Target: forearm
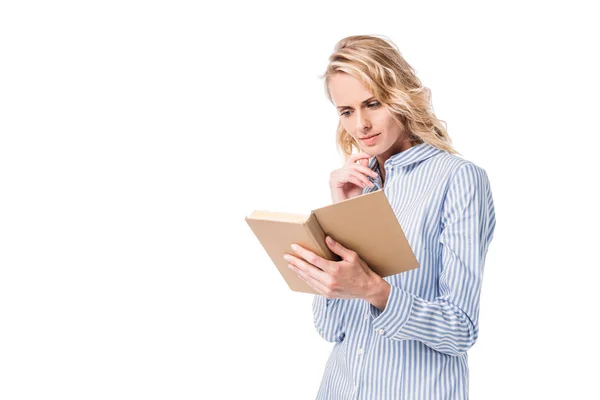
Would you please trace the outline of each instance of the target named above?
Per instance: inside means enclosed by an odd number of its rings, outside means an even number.
[[[373,327],[378,333],[391,340],[417,340],[440,352],[452,355],[459,355],[467,351],[476,342],[478,331],[477,327],[465,313],[456,306],[443,299],[437,299],[433,301],[428,301],[405,291],[397,287],[388,285],[390,290],[388,296],[387,301],[383,310],[379,307],[381,303],[377,305],[371,303],[370,311],[373,318]],[[385,291],[379,295],[383,299]]]
[[[422,267],[432,271],[407,272],[420,281],[436,287],[436,291],[416,291],[417,295],[392,282],[391,286],[375,281],[374,290],[364,297],[370,304],[369,308],[372,319],[372,326],[377,333],[389,340],[416,340],[442,353],[457,356],[463,354],[476,342],[478,335],[479,300],[486,253],[495,229],[495,213],[488,179],[485,171],[473,164],[465,164],[452,175],[441,212],[440,231],[438,242],[439,256],[431,265]]]
[[[381,311],[385,310],[389,297],[391,288],[390,284],[378,275],[374,275],[372,279],[372,283],[368,284],[368,293],[362,299],[366,301]]]
[[[348,197],[344,195],[343,190],[339,189],[331,189],[331,194],[332,204],[335,204],[347,199]]]

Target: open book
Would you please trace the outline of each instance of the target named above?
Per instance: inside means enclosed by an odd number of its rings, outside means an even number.
[[[255,211],[245,219],[292,291],[318,294],[288,267],[288,263],[283,257],[285,253],[301,257],[290,248],[292,243],[296,243],[322,257],[334,261],[340,261],[341,257],[331,251],[325,242],[325,237],[330,236],[345,247],[356,252],[378,276],[385,277],[419,267],[417,260],[393,211],[382,189],[368,193],[321,208],[313,210],[310,215],[263,211]]]

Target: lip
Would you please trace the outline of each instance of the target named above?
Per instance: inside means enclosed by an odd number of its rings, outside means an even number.
[[[381,133],[377,134],[364,138],[360,138],[362,142],[366,144],[367,145],[371,145],[375,143],[377,139],[377,138],[380,134]]]
[[[379,135],[380,133],[376,134],[366,137],[362,138],[359,139],[363,140],[366,140]]]

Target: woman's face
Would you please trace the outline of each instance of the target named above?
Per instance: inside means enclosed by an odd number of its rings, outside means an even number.
[[[345,129],[356,141],[360,145],[361,150],[371,155],[382,155],[385,160],[393,155],[410,147],[405,130],[397,124],[386,107],[377,100],[363,85],[359,80],[345,73],[336,73],[330,78],[329,89],[332,99],[336,107],[342,125]],[[363,139],[376,135],[372,140]]]

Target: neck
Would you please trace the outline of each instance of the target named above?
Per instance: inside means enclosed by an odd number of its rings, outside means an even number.
[[[388,159],[394,155],[406,150],[412,147],[414,145],[409,141],[407,136],[404,136],[400,139],[386,151],[376,156],[379,165],[380,173],[382,179],[382,183],[385,176],[385,171],[384,167],[385,163]]]
[[[381,166],[383,165],[379,164],[379,175],[380,173],[382,187],[384,186],[385,176],[385,169]]]

